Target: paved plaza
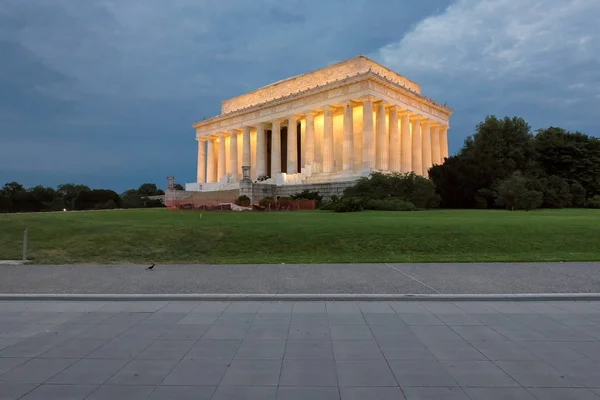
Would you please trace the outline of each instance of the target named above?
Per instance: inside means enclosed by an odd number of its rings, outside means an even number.
[[[147,265],[31,265],[1,266],[0,293],[39,293],[114,294],[208,294],[212,293],[231,294],[257,293],[282,294],[437,294],[554,293],[600,293],[600,262],[557,262],[553,263],[434,263],[412,264],[306,264],[182,265],[158,265],[151,271],[146,271]]]
[[[313,399],[395,399],[541,399],[545,400],[600,399],[600,302],[237,302],[178,302],[156,301],[94,302],[0,301],[0,399],[49,400],[154,399]]]

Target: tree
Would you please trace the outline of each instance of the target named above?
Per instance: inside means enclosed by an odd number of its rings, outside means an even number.
[[[156,184],[150,183],[143,183],[137,190],[138,194],[142,196],[146,196],[163,195],[165,191],[163,191],[156,186]]]
[[[442,206],[456,208],[470,208],[476,206],[475,195],[479,189],[491,189],[495,183],[509,177],[515,172],[532,173],[536,170],[535,157],[535,152],[529,125],[521,118],[516,117],[499,119],[494,116],[488,116],[483,122],[477,125],[475,133],[466,139],[463,147],[456,156],[448,158],[444,164],[432,167],[429,171],[429,175],[441,196]]]
[[[584,187],[579,183],[575,183],[571,185],[572,204],[574,208],[575,207],[581,208],[585,206],[586,197],[586,193]]]
[[[559,208],[570,207],[572,203],[572,197],[569,185],[565,179],[552,175],[545,181],[545,187],[543,193],[543,203],[544,207],[553,208]]]
[[[529,189],[527,184],[531,183],[519,172],[515,172],[512,176],[499,182],[498,187],[498,196],[496,202],[496,204],[512,211],[521,209],[524,210],[531,210],[539,208],[543,201],[543,193],[536,190]]]
[[[79,184],[66,183],[57,186],[57,191],[62,198],[63,204],[65,209],[71,210],[75,209],[74,203],[75,199],[80,193],[86,191],[88,192],[92,190],[88,186]]]
[[[100,204],[101,205],[107,204],[108,200],[112,200],[116,206],[112,208],[117,208],[121,206],[121,199],[119,195],[115,192],[111,190],[95,189],[90,191],[82,191],[75,199],[74,203],[77,210],[86,210],[98,208]],[[112,202],[108,204],[112,206]]]

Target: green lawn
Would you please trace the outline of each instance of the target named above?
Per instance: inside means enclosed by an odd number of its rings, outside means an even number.
[[[162,209],[87,212],[44,213],[11,215],[0,213],[0,259],[20,259],[22,234],[25,227],[29,229],[29,258],[37,263],[291,263],[372,262],[528,261],[600,261],[600,210],[546,210],[531,212],[448,210],[417,212],[381,212],[337,213],[320,211],[264,213],[169,211]]]

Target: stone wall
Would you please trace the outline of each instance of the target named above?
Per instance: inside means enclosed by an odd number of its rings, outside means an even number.
[[[416,83],[411,81],[363,56],[359,56],[318,70],[282,80],[269,85],[254,91],[222,102],[222,114],[241,109],[282,97],[288,96],[297,92],[323,85],[333,81],[369,71],[370,70],[416,93],[420,93],[421,87]]]
[[[316,183],[311,184],[291,185],[278,186],[274,185],[258,183],[253,183],[249,182],[240,184],[240,190],[239,194],[248,196],[253,202],[257,202],[265,197],[290,196],[306,189],[310,191],[318,191],[322,196],[323,194],[325,200],[329,200],[332,195],[341,196],[346,188],[353,185],[356,181],[346,181],[344,182]]]

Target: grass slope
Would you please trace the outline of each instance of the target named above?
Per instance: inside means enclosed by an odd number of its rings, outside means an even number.
[[[0,215],[0,259],[20,259],[23,228],[29,228],[29,258],[38,263],[293,263],[374,262],[527,261],[600,261],[600,210],[546,210],[530,212],[459,210],[445,210],[421,212],[381,212],[337,213],[317,211],[299,212],[259,213],[169,211],[162,209],[92,212],[42,213],[33,214]]]

